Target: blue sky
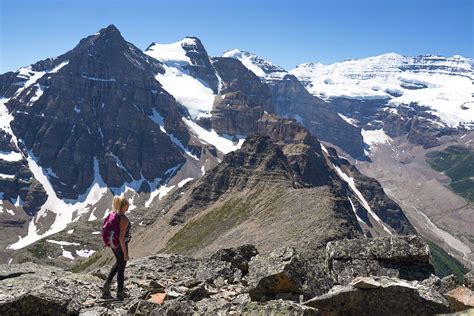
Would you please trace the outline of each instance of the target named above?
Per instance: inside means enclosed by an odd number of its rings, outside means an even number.
[[[292,69],[298,64],[311,61],[329,63],[351,58],[361,58],[389,52],[396,52],[404,55],[437,54],[448,56],[458,54],[473,58],[474,18],[473,1],[465,0],[353,0],[312,1],[292,0],[243,0],[239,1],[223,0],[178,0],[158,1],[132,0],[0,0],[0,73],[16,69],[42,59],[59,55],[74,47],[83,38],[110,24],[115,24],[120,30],[125,39],[144,50],[151,42],[167,43],[176,41],[190,34],[200,38],[211,56],[221,55],[224,50],[235,48],[251,51],[288,69]]]

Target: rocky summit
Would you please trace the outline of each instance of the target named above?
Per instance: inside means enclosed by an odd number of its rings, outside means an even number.
[[[126,285],[129,296],[122,301],[101,299],[100,286],[104,283],[107,267],[96,269],[88,273],[73,273],[57,268],[27,263],[0,266],[0,314],[5,315],[126,315],[207,315],[211,314],[246,315],[321,315],[360,314],[371,315],[390,314],[394,315],[447,313],[464,310],[474,306],[468,298],[455,300],[453,289],[460,287],[449,278],[441,279],[425,272],[429,267],[427,247],[419,237],[410,236],[406,237],[388,237],[360,240],[343,240],[328,244],[322,263],[316,266],[307,258],[291,247],[283,247],[270,252],[260,252],[252,245],[244,245],[236,248],[222,249],[210,256],[198,259],[174,254],[159,254],[131,260],[126,270]],[[380,266],[368,272],[358,268],[360,256],[349,251],[360,247],[365,250],[367,260],[399,263],[398,267],[392,265],[392,269],[401,272],[408,266],[416,277],[401,273],[388,276],[386,269]],[[341,282],[333,276],[335,252],[344,254],[347,267],[354,266],[353,273]],[[473,296],[472,289],[462,287],[464,297]],[[381,245],[385,246],[386,252],[381,252]],[[427,266],[420,269],[420,262]]]

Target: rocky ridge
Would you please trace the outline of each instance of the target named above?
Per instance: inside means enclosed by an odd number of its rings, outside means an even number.
[[[285,247],[261,254],[253,245],[246,245],[231,249],[222,249],[210,257],[198,259],[172,254],[159,254],[132,260],[126,270],[126,284],[130,297],[123,301],[101,302],[99,287],[105,278],[106,268],[87,273],[70,273],[57,268],[40,266],[29,263],[19,265],[1,266],[0,288],[2,292],[0,299],[0,311],[4,314],[23,314],[33,312],[43,314],[51,312],[62,315],[162,314],[166,315],[187,314],[241,314],[246,315],[276,313],[299,315],[312,315],[350,313],[374,314],[388,311],[395,315],[443,313],[464,310],[473,306],[472,302],[462,306],[445,297],[453,297],[453,291],[458,285],[451,282],[449,278],[441,279],[434,276],[416,273],[420,262],[429,267],[429,253],[425,244],[417,237],[385,237],[372,240],[343,240],[327,245],[328,249],[324,256],[328,260],[333,252],[344,252],[345,247],[352,248],[351,243],[356,242],[355,247],[363,247],[374,259],[398,263],[402,266],[411,266],[412,276],[406,280],[402,274],[397,277],[385,275],[386,270],[375,269],[368,274],[356,269],[346,285],[342,285],[331,277],[331,266],[328,262],[318,265],[319,277],[308,273],[308,268],[315,269],[308,258],[301,255],[293,248]],[[312,284],[327,284],[318,294]],[[354,267],[363,266],[366,262],[354,262]],[[352,260],[351,253],[347,253],[347,259]]]

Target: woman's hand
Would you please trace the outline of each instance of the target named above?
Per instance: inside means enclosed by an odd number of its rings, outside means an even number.
[[[129,261],[129,257],[128,254],[125,254],[124,256],[124,260],[127,261]]]

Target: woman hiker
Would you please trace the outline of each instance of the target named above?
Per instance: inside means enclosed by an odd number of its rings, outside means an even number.
[[[117,274],[117,300],[123,300],[127,295],[124,291],[124,275],[126,264],[129,259],[128,252],[128,243],[131,238],[130,232],[131,226],[130,220],[128,218],[125,214],[129,207],[129,202],[127,198],[123,197],[119,197],[115,196],[113,200],[113,211],[119,215],[119,244],[117,248],[112,248],[116,261],[112,267],[106,281],[102,288],[103,296],[105,298],[111,298],[110,289],[113,277]]]

